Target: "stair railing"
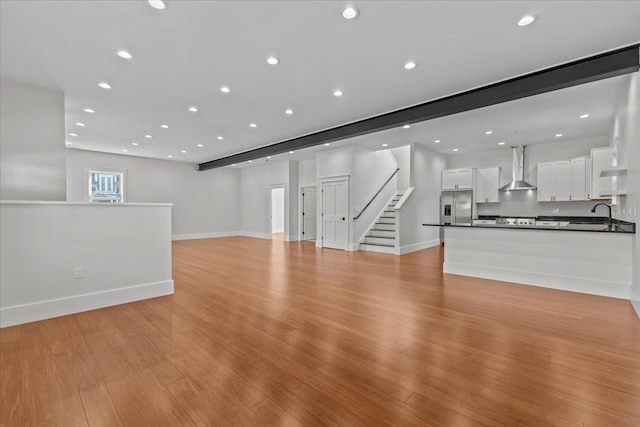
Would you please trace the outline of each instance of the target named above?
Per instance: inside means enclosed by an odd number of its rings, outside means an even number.
[[[392,179],[399,171],[401,169],[397,168],[393,173],[380,188],[371,199],[359,213],[358,215],[353,218],[353,220],[357,220],[372,203],[375,199],[381,192]]]

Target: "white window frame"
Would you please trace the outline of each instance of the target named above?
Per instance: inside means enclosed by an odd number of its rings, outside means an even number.
[[[121,178],[121,200],[114,203],[125,203],[127,200],[127,170],[107,168],[101,167],[90,167],[85,169],[85,184],[86,182],[85,193],[86,201],[90,203],[102,203],[100,202],[96,202],[91,199],[91,179],[93,173],[120,174]]]

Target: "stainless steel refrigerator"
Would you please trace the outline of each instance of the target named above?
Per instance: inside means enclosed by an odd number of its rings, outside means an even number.
[[[442,191],[441,198],[440,223],[448,225],[472,225],[472,219],[473,193],[470,189],[463,191]],[[441,242],[444,242],[444,227],[440,227],[440,238]]]

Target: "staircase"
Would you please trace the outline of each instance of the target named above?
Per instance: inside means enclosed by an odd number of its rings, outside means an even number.
[[[396,238],[397,222],[397,212],[394,208],[396,204],[403,196],[403,192],[396,192],[391,201],[378,217],[373,225],[369,230],[360,244],[360,250],[385,253],[391,254],[395,254],[397,242]]]

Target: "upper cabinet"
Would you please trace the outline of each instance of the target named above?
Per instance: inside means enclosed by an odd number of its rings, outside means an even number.
[[[557,201],[570,201],[570,161],[566,161],[547,162],[538,164],[537,200],[542,202]]]
[[[477,189],[475,197],[477,203],[496,203],[500,201],[499,197],[500,167],[493,167],[491,168],[478,168],[476,174],[476,189]]]
[[[537,200],[542,202],[579,201],[590,200],[591,188],[591,162],[588,156],[583,156],[569,160],[542,163],[538,164],[538,181]]]
[[[442,173],[442,190],[461,190],[465,189],[472,190],[474,187],[474,175],[475,170],[472,168],[463,168],[459,169],[454,169],[444,170]]]
[[[591,159],[585,155],[581,157],[575,158],[570,160],[570,201],[581,201],[590,200],[591,192]]]

